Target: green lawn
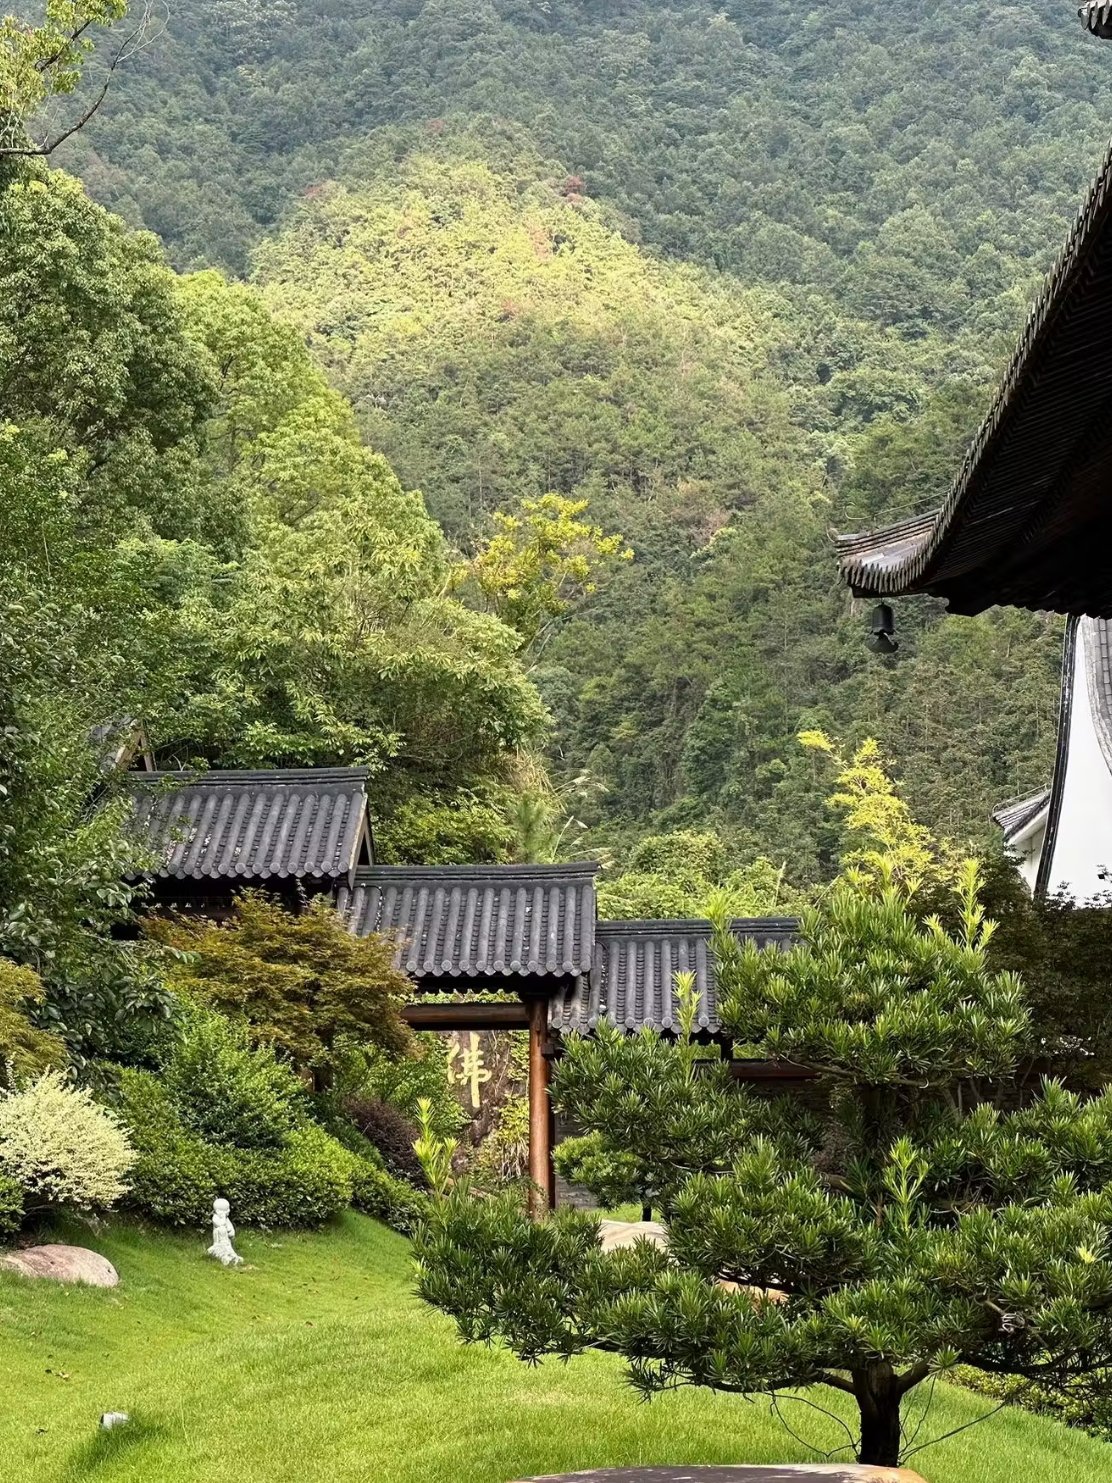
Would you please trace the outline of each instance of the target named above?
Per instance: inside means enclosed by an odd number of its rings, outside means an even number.
[[[122,1286],[109,1292],[1,1277],[0,1476],[26,1483],[327,1483],[500,1483],[524,1475],[631,1463],[804,1460],[810,1455],[770,1418],[766,1404],[688,1392],[641,1404],[622,1383],[618,1363],[600,1354],[531,1371],[505,1353],[459,1347],[451,1324],[412,1297],[406,1242],[354,1214],[328,1235],[265,1238],[247,1233],[239,1244],[251,1268],[226,1272],[203,1257],[203,1237],[169,1237],[124,1224],[111,1225],[89,1241],[118,1264]],[[1112,1447],[1010,1410],[914,1459],[930,1483],[1102,1483],[1112,1474]],[[975,1417],[984,1405],[964,1392],[940,1386],[927,1428],[938,1433]],[[96,1425],[103,1410],[128,1410],[134,1423],[121,1431],[102,1435]],[[797,1403],[791,1420],[810,1437],[826,1423]]]

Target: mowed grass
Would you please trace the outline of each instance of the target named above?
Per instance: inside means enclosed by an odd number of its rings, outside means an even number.
[[[806,1461],[811,1455],[770,1416],[767,1403],[687,1391],[642,1404],[622,1382],[619,1362],[603,1354],[529,1369],[504,1352],[460,1346],[451,1323],[413,1297],[408,1244],[371,1221],[352,1214],[328,1234],[274,1237],[245,1233],[239,1243],[249,1269],[226,1272],[205,1258],[203,1236],[172,1236],[120,1222],[84,1238],[115,1261],[123,1279],[118,1290],[103,1291],[0,1276],[0,1478],[29,1483],[279,1483],[499,1483],[529,1475],[641,1463]],[[1008,1410],[916,1457],[913,1463],[931,1483],[1103,1483],[1112,1476],[1112,1448],[1053,1423]],[[941,1385],[919,1440],[972,1420],[986,1409],[980,1399]],[[799,1433],[830,1447],[840,1439],[831,1423],[797,1403],[784,1408]],[[100,1433],[97,1418],[105,1410],[128,1410],[133,1423],[113,1433]],[[815,1398],[837,1407],[841,1398],[823,1392]]]

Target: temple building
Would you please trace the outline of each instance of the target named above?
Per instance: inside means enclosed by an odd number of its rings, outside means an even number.
[[[944,599],[952,613],[976,614],[996,604],[1068,614],[1058,745],[1053,776],[1045,790],[1001,806],[994,815],[1028,885],[1039,897],[1062,891],[1082,903],[1108,890],[1107,870],[1112,864],[1112,489],[1112,146],[1030,315],[994,400],[940,509],[879,531],[838,538],[842,576],[855,596],[881,599],[873,626],[890,635],[892,598],[928,593]],[[1082,18],[1101,35],[1112,9],[1105,4],[1085,6]]]
[[[1112,618],[1112,360],[1112,155],[1110,151],[1035,305],[989,411],[942,506],[932,514],[918,516],[878,532],[840,537],[841,574],[856,596],[885,599],[928,592],[945,599],[952,613],[975,614],[998,604],[1101,618]]]
[[[373,844],[367,794],[367,768],[321,768],[265,770],[143,771],[128,774],[135,835],[158,861],[151,873],[152,900],[158,908],[200,912],[217,918],[227,913],[236,888],[255,887],[268,889],[293,909],[306,897],[336,888],[341,881],[351,881],[357,868],[373,861]]]
[[[1057,749],[1051,786],[1030,797],[1002,805],[992,816],[1003,830],[1005,841],[1031,891],[1039,897],[1060,892],[1081,903],[1109,891],[1112,865],[1112,624],[1103,619],[1073,618],[1067,626]]]

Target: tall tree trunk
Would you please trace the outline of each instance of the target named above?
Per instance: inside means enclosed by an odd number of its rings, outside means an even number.
[[[895,1373],[889,1364],[880,1362],[852,1372],[854,1391],[859,1406],[861,1425],[861,1437],[858,1459],[859,1463],[883,1466],[898,1466],[901,1444],[901,1398]]]

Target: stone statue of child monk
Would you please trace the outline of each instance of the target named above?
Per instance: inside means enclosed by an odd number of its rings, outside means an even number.
[[[212,1225],[213,1241],[207,1253],[218,1260],[225,1266],[235,1266],[243,1264],[243,1260],[235,1251],[232,1244],[235,1232],[230,1216],[230,1205],[226,1199],[218,1198],[214,1200]]]

